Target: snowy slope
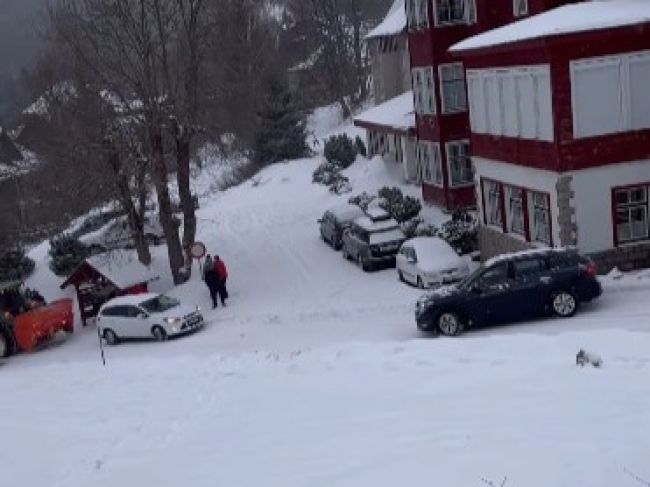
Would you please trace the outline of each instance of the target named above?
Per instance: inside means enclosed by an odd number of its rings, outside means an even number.
[[[206,311],[206,330],[168,343],[130,343],[106,349],[107,368],[101,368],[96,331],[91,326],[34,354],[14,357],[0,365],[0,485],[76,487],[97,486],[309,486],[482,485],[482,477],[509,486],[638,486],[625,470],[650,479],[647,457],[650,446],[650,308],[650,273],[604,279],[605,295],[570,321],[548,320],[472,332],[457,339],[429,339],[416,331],[412,307],[420,292],[398,282],[394,269],[367,274],[319,241],[316,221],[324,209],[346,199],[311,183],[311,174],[320,161],[317,157],[270,166],[253,180],[215,195],[202,194],[198,237],[226,260],[230,271],[228,308]],[[358,160],[347,172],[356,193],[396,182],[399,169],[380,160]],[[51,298],[59,296],[58,285],[46,269],[45,245],[31,251],[40,264],[32,281]],[[210,298],[198,277],[170,293],[207,308]],[[576,369],[573,358],[580,347],[599,353],[606,363],[602,369]],[[171,288],[163,247],[154,249],[154,266],[163,276],[154,289]],[[312,126],[318,140],[337,129],[318,120]],[[428,207],[429,218],[441,220],[445,216]],[[208,181],[197,181],[197,187],[210,188]]]

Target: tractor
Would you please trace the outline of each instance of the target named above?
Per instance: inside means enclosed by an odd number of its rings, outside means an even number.
[[[40,345],[52,339],[58,331],[73,332],[74,326],[73,303],[71,299],[64,299],[52,302],[48,304],[38,292],[25,287],[22,281],[10,281],[8,282],[0,282],[0,358],[7,357],[21,351],[30,352]]]

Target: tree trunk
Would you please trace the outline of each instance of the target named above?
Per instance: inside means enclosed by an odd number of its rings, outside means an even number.
[[[176,139],[177,177],[180,201],[184,219],[183,228],[183,248],[186,253],[186,263],[190,263],[189,248],[195,242],[197,222],[196,219],[194,201],[191,191],[190,182],[190,147],[191,135],[187,132],[188,128],[183,128]],[[187,265],[188,272],[191,272],[191,265]]]
[[[151,137],[153,161],[152,162],[152,174],[156,190],[159,209],[159,219],[164,232],[167,244],[169,262],[173,280],[176,285],[183,283],[186,279],[184,272],[184,259],[183,252],[177,226],[173,217],[173,211],[168,186],[167,178],[168,174],[164,158],[164,152],[161,127],[158,127],[153,130]]]
[[[357,92],[359,97],[358,102],[363,102],[368,96],[365,75],[365,71],[363,61],[361,31],[361,15],[359,1],[357,0],[351,0],[351,15],[353,26],[353,39],[354,59],[356,75]]]
[[[150,265],[151,261],[151,254],[144,232],[144,211],[139,212],[136,208],[132,198],[132,194],[128,179],[122,170],[120,157],[116,152],[110,155],[109,164],[115,175],[120,204],[127,215],[127,219],[138,257],[139,262],[146,266]]]

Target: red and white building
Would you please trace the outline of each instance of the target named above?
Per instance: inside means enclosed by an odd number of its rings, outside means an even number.
[[[474,179],[471,158],[470,131],[464,62],[449,52],[450,46],[464,39],[488,30],[569,2],[571,0],[406,0],[406,10],[412,82],[416,115],[417,159],[421,169],[423,199],[449,210],[461,207],[470,207],[476,205]]]
[[[650,266],[650,0],[599,0],[566,5],[459,42],[450,49],[456,60],[462,60],[466,70],[471,129],[471,150],[482,225],[480,236],[483,257],[538,246],[576,246],[608,268],[614,265],[636,267]],[[430,116],[418,115],[418,135],[439,139],[440,147],[461,135],[446,129]],[[443,170],[441,189],[447,189],[450,181],[441,149]],[[436,104],[436,110],[444,110],[444,104]]]

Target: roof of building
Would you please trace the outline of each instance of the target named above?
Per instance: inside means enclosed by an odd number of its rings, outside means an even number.
[[[650,0],[593,0],[560,7],[466,39],[452,46],[449,51],[465,51],[492,47],[546,37],[613,28],[650,22]]]
[[[145,266],[136,260],[130,252],[118,251],[109,253],[96,255],[88,258],[77,267],[61,286],[62,289],[74,282],[77,274],[84,273],[84,267],[88,266],[93,270],[103,276],[114,285],[121,290],[125,290],[141,284],[150,282],[160,278],[151,268]]]
[[[383,21],[366,35],[366,39],[377,38],[375,37],[391,36],[401,34],[405,32],[407,27],[407,23],[405,9],[405,0],[394,0],[394,2]]]
[[[401,132],[407,132],[415,130],[415,119],[413,97],[413,91],[408,91],[400,95],[370,109],[360,114],[354,118],[354,124],[365,128],[376,127],[382,127],[395,130]]]

